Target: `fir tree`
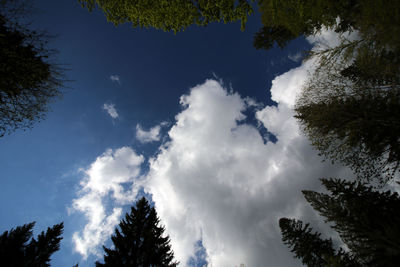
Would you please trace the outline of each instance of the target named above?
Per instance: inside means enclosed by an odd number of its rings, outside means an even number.
[[[400,198],[397,193],[393,193],[389,191],[383,192],[375,190],[370,186],[356,182],[349,182],[337,179],[322,179],[322,183],[331,194],[327,194],[310,191],[303,191],[305,198],[319,214],[326,218],[326,221],[332,223],[332,228],[338,232],[342,240],[356,257],[359,262],[367,266],[397,266],[400,259],[400,216],[399,212],[400,206]]]
[[[60,242],[62,238],[61,236],[63,231],[63,223],[57,224],[38,235],[36,239],[32,237],[32,230],[36,222],[31,222],[33,223],[26,224],[4,232],[0,237],[0,248],[1,266],[12,267],[32,266],[45,267],[50,266],[50,258],[53,253],[59,250]]]
[[[165,228],[161,226],[154,207],[151,207],[144,197],[136,203],[136,207],[132,207],[130,214],[126,213],[125,218],[120,221],[119,228],[116,228],[115,233],[111,238],[114,245],[114,249],[103,247],[105,252],[104,259],[104,263],[96,262],[96,266],[117,266],[148,267],[152,266],[161,267],[177,266],[178,262],[174,261],[174,256],[169,243],[170,241],[169,237],[164,235]]]
[[[284,218],[280,222],[284,243],[292,248],[292,252],[306,264],[312,266],[397,266],[400,259],[400,215],[398,211],[400,207],[400,198],[397,193],[393,193],[389,191],[383,192],[375,190],[370,186],[357,182],[349,182],[338,179],[321,179],[323,184],[330,193],[321,193],[310,191],[303,191],[305,198],[319,214],[326,218],[325,222],[330,223],[332,228],[337,231],[341,239],[350,251],[344,252],[341,248],[335,252],[332,248],[332,242],[328,240],[319,240],[319,233],[311,233],[308,223],[304,228],[301,222]]]
[[[291,248],[291,252],[295,253],[295,257],[301,259],[303,264],[310,266],[322,266],[327,265],[327,258],[334,256],[335,252],[333,248],[332,240],[324,240],[320,238],[321,233],[312,233],[312,230],[309,226],[309,224],[305,224],[304,227],[302,222],[297,220],[285,218],[281,218],[279,221],[279,225],[281,229],[283,242]]]

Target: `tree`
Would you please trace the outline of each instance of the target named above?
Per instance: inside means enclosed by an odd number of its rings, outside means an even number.
[[[63,232],[63,223],[57,224],[50,228],[48,228],[46,232],[41,232],[36,239],[32,237],[32,230],[36,222],[31,222],[33,223],[26,224],[4,232],[0,237],[0,255],[2,263],[2,266],[16,267],[31,266],[45,267],[50,265],[50,258],[53,253],[59,250],[60,242],[62,238],[61,236]]]
[[[252,13],[252,8],[250,4],[253,0],[181,0],[176,0],[172,1],[166,0],[144,0],[122,1],[79,0],[83,7],[87,7],[89,10],[93,10],[96,5],[105,13],[107,20],[117,25],[129,22],[134,27],[151,27],[168,31],[179,32],[184,30],[189,26],[193,24],[201,26],[205,26],[213,22],[222,22],[226,23],[240,20],[242,31],[244,28],[247,20],[247,16]]]
[[[372,41],[381,48],[387,45],[393,47],[398,46],[399,42],[400,26],[400,17],[398,16],[400,9],[400,5],[398,1],[394,0],[383,1],[365,0],[339,0],[335,1],[315,0],[259,0],[259,9],[262,15],[262,22],[264,26],[255,37],[255,47],[267,49],[271,48],[275,41],[283,38],[286,40],[278,42],[279,46],[283,47],[292,39],[305,35],[314,35],[319,32],[323,27],[334,30],[339,33],[356,30],[359,32],[361,39],[366,41],[365,43]],[[280,32],[285,32],[284,36],[276,35],[274,29],[281,29]]]
[[[28,11],[24,1],[0,0],[0,137],[10,133],[20,128],[24,129],[31,128],[34,123],[43,119],[48,110],[49,103],[56,97],[61,95],[60,88],[63,82],[61,69],[57,64],[53,63],[49,60],[54,52],[46,47],[48,39],[45,34],[30,30],[26,25],[22,25],[18,19],[23,20]]]
[[[303,264],[307,266],[318,267],[323,266],[358,266],[357,262],[352,259],[351,256],[342,249],[337,252],[335,250],[331,239],[321,239],[320,233],[313,233],[311,228],[308,223],[303,226],[303,223],[299,220],[284,218],[279,219],[279,225],[281,229],[283,242],[291,248],[291,252],[295,253],[295,257],[301,259]]]
[[[330,223],[332,228],[337,232],[349,251],[345,252],[341,249],[332,257],[328,257],[333,254],[329,247],[329,241],[310,242],[302,236],[310,236],[316,239],[320,238],[318,233],[311,234],[308,224],[303,229],[301,222],[284,218],[280,220],[284,243],[291,247],[296,256],[304,261],[309,258],[323,257],[328,258],[330,264],[338,263],[338,266],[397,266],[400,259],[400,216],[398,212],[400,205],[400,198],[398,194],[390,191],[383,192],[375,190],[370,186],[357,182],[349,182],[338,179],[321,179],[322,183],[330,194],[310,191],[303,191],[305,198],[319,214],[325,217],[325,222]],[[326,244],[319,250],[311,249],[318,247],[319,243]],[[312,266],[322,266],[320,265],[308,265]]]
[[[370,178],[383,184],[392,179],[399,173],[400,165],[400,108],[400,78],[399,73],[392,69],[394,64],[389,64],[392,58],[374,57],[368,54],[358,58],[367,62],[354,61],[350,66],[341,62],[321,65],[308,80],[296,102],[295,109],[296,117],[301,125],[303,131],[310,140],[313,146],[319,150],[322,156],[333,161],[338,161],[352,168],[360,179]],[[360,67],[360,65],[367,66],[373,59],[375,63],[367,68]]]
[[[110,249],[103,246],[105,252],[104,259],[104,263],[96,262],[96,266],[130,266],[137,267],[141,266],[146,267],[155,266],[160,267],[177,266],[178,262],[174,261],[174,256],[169,243],[169,237],[164,234],[165,228],[161,226],[154,207],[151,207],[144,197],[136,202],[136,207],[132,207],[130,214],[126,213],[125,218],[120,221],[119,228],[115,228],[115,232],[111,239],[114,245],[114,249]]]
[[[263,26],[255,36],[254,41],[254,46],[258,49],[268,49],[272,48],[275,42],[282,48],[287,45],[288,42],[302,35],[311,35],[320,30],[323,25],[333,25],[337,16],[336,12],[332,10],[332,7],[340,4],[332,1],[312,1],[308,0],[304,1],[265,0],[263,1],[259,1],[259,9],[261,13]],[[325,10],[324,14],[321,13]]]
[[[353,169],[359,178],[375,180],[383,184],[397,175],[400,169],[400,117],[398,116],[400,108],[400,23],[400,2],[395,0],[384,1],[368,0],[340,0],[336,1],[314,0],[265,0],[259,2],[264,26],[255,37],[254,44],[257,48],[270,48],[276,43],[281,47],[286,46],[289,41],[303,35],[315,35],[325,28],[339,32],[340,44],[334,47],[320,46],[309,52],[309,57],[316,59],[317,68],[306,83],[296,104],[296,116],[307,136],[324,157],[333,161],[339,161]],[[357,31],[359,38],[349,38],[347,32]]]

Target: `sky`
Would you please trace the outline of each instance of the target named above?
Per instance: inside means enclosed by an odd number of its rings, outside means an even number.
[[[335,43],[335,35],[326,31],[316,38],[300,38],[293,41],[285,49],[257,50],[252,46],[253,35],[261,26],[259,14],[251,16],[243,33],[239,23],[213,24],[206,27],[193,26],[176,35],[152,29],[135,29],[128,25],[115,26],[107,22],[103,14],[97,11],[91,13],[81,7],[77,1],[57,0],[36,0],[32,14],[33,27],[47,31],[52,37],[49,46],[59,51],[54,60],[65,68],[66,83],[62,98],[53,102],[45,120],[34,125],[33,129],[15,132],[0,139],[0,202],[0,232],[36,220],[34,235],[63,220],[65,228],[60,250],[52,256],[52,266],[94,266],[94,262],[102,258],[102,245],[111,246],[110,236],[123,215],[138,198],[144,195],[151,199],[171,241],[172,248],[181,266],[195,266],[234,267],[243,263],[247,267],[272,266],[301,266],[281,241],[278,220],[282,217],[292,217],[311,222],[315,229],[331,233],[302,197],[300,189],[320,190],[320,177],[348,177],[352,174],[343,167],[323,162],[302,134],[293,114],[293,107],[297,94],[315,65],[314,61],[303,61],[301,53],[319,42]]]

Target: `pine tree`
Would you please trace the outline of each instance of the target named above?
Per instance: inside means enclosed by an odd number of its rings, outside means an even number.
[[[400,198],[397,193],[393,193],[389,191],[383,192],[375,190],[370,186],[357,182],[349,182],[338,179],[321,179],[323,184],[330,193],[321,193],[310,191],[303,191],[305,198],[319,214],[326,218],[325,222],[330,223],[331,227],[336,230],[349,251],[345,252],[341,249],[333,253],[332,242],[325,240],[319,240],[319,233],[311,233],[308,223],[304,228],[301,222],[284,218],[280,222],[284,243],[292,248],[292,252],[306,264],[312,266],[397,266],[400,259],[400,212]],[[326,264],[321,264],[321,259],[327,262]]]
[[[4,232],[0,237],[0,250],[1,266],[12,267],[32,266],[45,267],[50,266],[50,258],[53,253],[59,250],[60,242],[62,238],[61,236],[63,231],[63,223],[57,224],[50,228],[48,228],[46,232],[41,232],[36,239],[32,238],[32,230],[36,222],[31,222],[33,223],[26,224]],[[27,242],[31,239],[29,243]]]
[[[359,94],[343,96],[337,95],[329,95],[331,92],[335,94],[333,86],[325,90],[320,90],[314,87],[324,87],[323,82],[319,83],[312,81],[313,86],[303,93],[297,103],[295,116],[301,125],[303,131],[310,140],[313,146],[318,149],[324,158],[340,162],[349,167],[357,174],[358,178],[367,182],[374,180],[383,185],[396,176],[400,170],[400,119],[398,115],[400,111],[400,88],[379,92],[363,92]],[[341,83],[336,83],[338,91]],[[326,95],[319,99],[320,95]]]
[[[331,194],[327,194],[310,191],[303,191],[305,198],[319,214],[325,217],[327,222],[331,222],[333,229],[337,231],[342,240],[356,257],[359,262],[367,266],[397,266],[400,259],[400,212],[400,198],[397,193],[393,193],[389,191],[383,192],[375,190],[370,186],[356,182],[349,182],[337,179],[322,179],[322,183]]]
[[[279,219],[279,225],[281,229],[283,242],[291,248],[291,252],[295,253],[295,257],[301,259],[303,264],[310,266],[323,266],[328,264],[327,258],[335,256],[335,249],[334,251],[332,240],[324,240],[320,238],[321,233],[312,233],[312,230],[307,223],[303,227],[303,223],[301,221],[292,219],[284,218]]]
[[[111,238],[114,245],[114,249],[103,247],[105,252],[104,259],[104,263],[96,262],[96,266],[117,266],[148,267],[152,266],[161,267],[177,266],[178,262],[174,261],[174,256],[169,243],[170,241],[169,237],[164,235],[165,228],[160,225],[160,221],[157,216],[155,208],[150,206],[145,197],[136,202],[136,207],[132,207],[130,214],[126,213],[125,218],[120,221],[119,228],[116,228],[115,233]]]

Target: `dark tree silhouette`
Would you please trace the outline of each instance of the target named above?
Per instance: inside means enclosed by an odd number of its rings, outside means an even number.
[[[310,191],[303,191],[305,198],[319,214],[325,217],[325,222],[329,222],[333,228],[350,251],[345,252],[341,249],[334,253],[332,249],[332,241],[320,240],[318,233],[312,234],[308,224],[303,228],[301,222],[284,218],[280,219],[280,224],[283,236],[283,240],[304,263],[309,264],[314,259],[326,261],[330,264],[311,264],[307,266],[346,266],[397,266],[400,259],[400,215],[398,211],[400,207],[400,198],[398,194],[387,191],[383,192],[375,190],[370,186],[357,182],[349,182],[337,179],[321,179],[323,184],[330,193],[329,194]]]
[[[395,69],[391,59],[374,55],[368,53],[349,66],[338,61],[332,65],[325,65],[316,70],[307,82],[297,100],[295,108],[295,115],[302,127],[303,131],[310,140],[312,144],[324,158],[334,161],[338,161],[352,169],[360,179],[368,178],[384,184],[399,174],[400,166],[400,112],[400,74]]]
[[[125,218],[120,221],[119,228],[116,228],[115,233],[111,238],[115,248],[111,249],[102,246],[105,252],[104,259],[104,263],[96,262],[96,266],[117,266],[148,267],[152,266],[157,267],[164,267],[177,266],[178,262],[174,261],[174,256],[169,243],[169,237],[164,235],[164,227],[160,225],[160,221],[157,216],[155,208],[150,206],[144,197],[136,202],[136,207],[132,207],[130,214],[126,213]]]
[[[12,267],[21,267],[32,266],[45,267],[50,266],[50,258],[53,253],[59,250],[60,242],[62,238],[61,236],[63,232],[63,223],[57,224],[50,228],[48,228],[46,232],[41,232],[36,239],[32,237],[32,230],[36,222],[31,222],[33,223],[26,224],[4,232],[0,237],[0,250],[1,266]]]
[[[339,33],[343,33],[350,30],[358,30],[362,40],[372,41],[381,48],[387,45],[392,47],[398,46],[400,38],[400,16],[398,16],[400,9],[400,3],[396,0],[379,1],[371,0],[338,0],[334,1],[318,0],[304,0],[300,1],[282,0],[259,0],[259,7],[262,17],[263,28],[256,34],[255,43],[255,47],[268,49],[272,46],[274,40],[279,41],[278,45],[282,47],[286,45],[290,40],[303,35],[313,35],[319,32],[324,26],[333,30]],[[279,29],[284,35],[277,35],[275,29]]]
[[[26,5],[25,1],[19,0],[14,1],[8,0],[0,0],[0,137],[10,133],[20,128],[22,129],[31,128],[34,123],[43,119],[48,110],[48,104],[57,97],[61,95],[60,88],[63,83],[62,69],[56,64],[50,61],[54,51],[47,48],[48,37],[45,34],[30,30],[24,21],[29,9]]]
[[[308,224],[303,225],[303,223],[299,220],[284,218],[279,219],[279,225],[281,229],[283,242],[291,248],[291,252],[295,253],[295,257],[301,259],[303,264],[314,267],[327,266],[337,263],[341,264],[336,266],[359,266],[358,263],[353,260],[350,255],[341,249],[336,252],[331,239],[321,239],[320,233],[314,232],[314,234]]]

